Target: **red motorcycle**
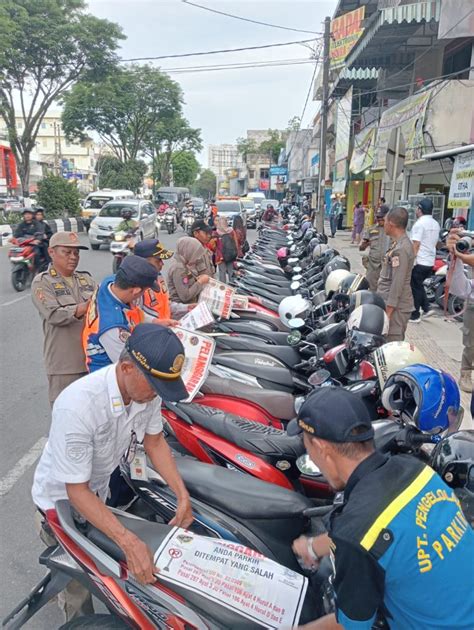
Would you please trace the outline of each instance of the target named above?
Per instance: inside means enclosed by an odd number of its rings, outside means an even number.
[[[39,244],[39,239],[36,235],[28,238],[15,238],[11,239],[12,247],[9,251],[8,257],[12,265],[12,270],[11,275],[13,288],[19,292],[24,291],[31,283],[35,274],[45,270],[47,268],[48,262],[43,258],[38,269],[35,268],[34,259],[35,261],[35,247]]]

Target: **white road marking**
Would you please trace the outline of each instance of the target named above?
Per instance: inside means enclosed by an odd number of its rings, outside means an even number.
[[[0,497],[6,495],[13,487],[16,483],[27,471],[35,462],[40,456],[47,441],[47,437],[42,437],[28,450],[12,468],[12,470],[0,480]]]
[[[27,298],[28,297],[30,297],[31,293],[28,293],[24,295],[15,299],[0,304],[0,306],[8,306],[14,304]]]

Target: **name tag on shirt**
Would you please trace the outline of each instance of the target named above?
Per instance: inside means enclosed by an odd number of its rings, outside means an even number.
[[[142,445],[137,445],[137,449],[133,458],[130,464],[130,475],[133,480],[142,481],[148,481],[146,453]]]

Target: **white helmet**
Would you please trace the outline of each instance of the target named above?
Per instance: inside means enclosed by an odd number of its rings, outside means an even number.
[[[322,254],[330,248],[328,244],[317,244],[314,248],[312,252],[313,261],[314,260],[318,259]]]
[[[295,295],[286,297],[280,302],[278,310],[281,321],[288,327],[290,328],[289,321],[296,318],[306,319],[309,313],[311,307],[311,303],[300,295]]]
[[[389,319],[385,311],[375,304],[364,304],[354,309],[347,322],[347,327],[349,331],[356,330],[373,335],[384,336],[388,333],[389,327]]]
[[[327,298],[331,298],[332,294],[338,291],[339,285],[345,277],[352,274],[350,272],[344,269],[338,269],[331,272],[328,276],[325,283],[325,290]]]
[[[390,375],[407,366],[414,364],[423,364],[427,363],[426,359],[422,352],[415,346],[405,341],[396,341],[385,344],[376,350],[373,354],[374,363],[381,390],[383,388]]]

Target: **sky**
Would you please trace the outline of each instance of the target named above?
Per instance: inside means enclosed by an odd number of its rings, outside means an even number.
[[[314,62],[298,65],[205,72],[169,73],[182,86],[185,101],[184,112],[191,125],[202,129],[204,149],[199,158],[203,166],[207,167],[207,144],[235,143],[238,137],[246,136],[246,129],[284,129],[292,116],[301,116],[314,71]],[[319,34],[297,32],[254,24],[211,13],[178,0],[89,0],[89,12],[120,24],[127,38],[121,44],[120,57],[125,59],[254,46],[319,38]],[[248,18],[288,27],[322,33],[324,17],[333,15],[337,0],[195,0],[198,4]],[[312,54],[307,45],[297,44],[276,48],[155,61],[149,62],[163,70],[207,65],[286,60],[309,60]],[[310,98],[303,121],[303,127],[311,120],[318,106]]]

